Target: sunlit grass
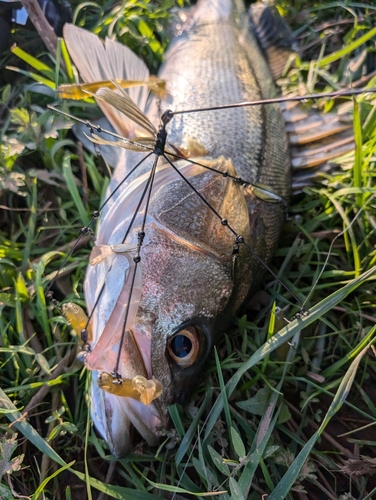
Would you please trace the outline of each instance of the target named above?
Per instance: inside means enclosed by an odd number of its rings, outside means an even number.
[[[374,167],[376,142],[374,96],[368,94],[353,100],[353,119],[356,150],[337,161],[341,166],[293,199],[273,266],[283,280],[310,310],[310,315],[287,324],[282,317],[291,318],[300,308],[271,277],[248,306],[248,316],[239,317],[218,342],[202,382],[186,409],[174,404],[170,409],[172,428],[161,432],[161,445],[155,450],[140,442],[132,455],[115,463],[105,442],[96,435],[89,420],[89,382],[84,369],[75,360],[77,337],[59,311],[46,300],[44,291],[81,229],[98,205],[106,186],[107,172],[101,160],[84,153],[83,158],[67,128],[66,122],[44,108],[54,97],[29,91],[30,79],[26,78],[19,87],[2,91],[2,106],[13,109],[10,120],[5,112],[2,119],[2,210],[0,241],[0,329],[0,425],[3,435],[0,441],[0,498],[15,498],[17,493],[33,498],[98,498],[98,491],[118,499],[188,498],[188,494],[238,500],[257,499],[267,492],[270,498],[297,498],[299,492],[307,491],[308,498],[334,498],[351,491],[349,498],[374,498],[376,483],[372,474],[376,440],[375,423],[376,411],[372,389],[375,378],[374,348],[367,348],[375,339],[376,232]],[[332,11],[312,2],[280,3],[302,38],[301,45],[314,43],[282,81],[285,91],[309,92],[336,89],[343,85],[349,61],[365,48],[358,41],[372,35],[375,11],[355,2],[348,8],[341,2],[332,3]],[[68,260],[55,293],[57,300],[71,300],[84,306],[82,286],[89,249],[85,244]],[[163,9],[146,18],[147,2],[127,2],[143,12],[128,31],[140,30],[131,43],[146,42],[151,30],[167,15]],[[93,29],[101,16],[106,20],[101,30],[120,34],[126,22],[117,6],[101,15],[97,9],[81,12]],[[157,42],[142,45],[141,52],[155,70],[168,38],[163,34]],[[75,109],[82,116],[96,117],[96,107],[87,103]],[[322,111],[335,110],[338,102],[324,99],[317,104]],[[338,32],[318,28],[329,18],[340,27]],[[40,67],[55,89],[56,70]],[[72,80],[60,69],[60,83]]]

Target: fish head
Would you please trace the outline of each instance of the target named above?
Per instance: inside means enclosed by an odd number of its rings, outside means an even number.
[[[243,275],[250,272],[246,249],[240,248],[235,239],[241,234],[245,241],[250,241],[249,217],[242,187],[230,178],[224,178],[223,172],[237,175],[231,161],[221,157],[215,160],[199,159],[208,169],[183,161],[174,163],[177,171],[166,165],[157,173],[146,217],[144,209],[135,219],[132,234],[124,244],[119,243],[119,235],[124,233],[127,218],[118,214],[118,224],[110,239],[114,244],[94,249],[86,283],[86,292],[90,308],[94,310],[92,317],[95,347],[87,357],[87,366],[94,371],[92,413],[97,427],[110,445],[113,453],[120,457],[129,450],[131,423],[150,444],[157,444],[158,427],[168,427],[168,406],[175,402],[186,402],[202,375],[217,333],[245,299],[250,288]],[[98,390],[98,372],[110,372],[118,371],[123,378],[132,379],[140,374],[149,380],[156,379],[162,388],[161,394],[148,405],[129,397],[121,397]],[[135,265],[134,255],[126,250],[137,243],[140,232],[144,233],[139,262]]]

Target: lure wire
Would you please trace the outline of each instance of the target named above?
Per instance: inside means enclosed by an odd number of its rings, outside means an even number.
[[[238,176],[234,176],[227,171],[222,171],[209,166],[186,157],[180,155],[174,154],[169,151],[165,153],[175,158],[184,160],[191,164],[199,166],[207,170],[211,171],[220,175],[224,178],[228,178],[232,180],[236,184],[240,185],[243,187],[257,188],[258,189],[268,193],[273,196],[273,201],[281,204],[285,210],[287,207],[287,200],[273,191],[271,188],[262,187],[247,181],[242,178]]]
[[[195,109],[178,110],[173,112],[174,115],[202,112],[212,111],[235,108],[256,106],[268,104],[277,104],[286,102],[314,100],[322,98],[335,97],[344,97],[363,94],[364,93],[376,93],[376,88],[372,88],[368,89],[349,89],[323,93],[310,94],[305,96],[298,96],[282,97],[249,101],[203,108]]]
[[[114,132],[104,129],[100,126],[92,123],[90,121],[81,119],[74,116],[51,105],[47,105],[47,108],[82,124],[89,128],[90,132],[96,131],[98,133],[104,133],[112,137],[119,139],[125,143],[130,145],[137,146],[137,148],[141,148],[152,153],[154,149],[150,146],[147,146],[136,141],[127,138]]]
[[[162,125],[157,135],[157,139],[153,153],[155,154],[154,162],[148,180],[141,197],[137,208],[133,216],[130,224],[123,239],[124,242],[135,220],[136,216],[146,195],[146,200],[144,212],[141,225],[141,229],[138,233],[138,241],[136,253],[133,258],[135,265],[133,271],[132,280],[129,293],[128,301],[125,313],[116,361],[113,373],[112,375],[117,383],[122,383],[121,375],[119,371],[121,352],[124,341],[129,312],[138,265],[141,263],[141,248],[143,244],[145,236],[145,229],[154,180],[157,167],[160,157],[164,155],[167,133],[165,129],[166,125],[172,117],[168,111],[162,115]]]
[[[169,151],[167,154],[174,157],[175,158],[185,160],[190,163],[201,167],[219,174],[223,176],[222,177],[231,179],[235,182],[243,185],[247,185],[251,186],[252,184],[246,181],[240,177],[231,175],[228,171],[224,171],[224,172],[204,164],[196,161],[192,160],[189,158],[176,154],[173,153]]]
[[[121,379],[121,375],[119,373],[119,369],[122,346],[124,341],[129,312],[133,292],[136,275],[138,266],[141,262],[141,258],[140,254],[145,235],[145,227],[148,208],[152,190],[155,173],[159,158],[160,157],[156,156],[149,178],[148,186],[148,190],[146,198],[146,204],[141,229],[138,233],[138,241],[136,253],[133,258],[135,264],[134,266],[132,280],[124,319],[122,329],[115,367],[113,373],[114,379]],[[140,200],[140,205],[144,198],[146,193],[145,189]],[[132,220],[135,221],[135,215]],[[135,211],[136,216],[138,212]]]
[[[129,234],[129,233],[132,228],[137,215],[139,211],[147,190],[149,186],[150,182],[150,177],[149,175],[146,185],[135,210],[131,220],[127,228],[124,236],[121,243],[124,243]],[[105,288],[105,281],[104,281],[99,292],[89,316],[88,317],[86,324],[84,328],[81,332],[81,335],[86,333],[88,326],[93,315],[98,305],[100,299]],[[102,209],[104,205],[109,200],[120,186],[122,184],[125,182],[126,178],[124,178],[119,185],[111,194],[111,195],[101,207]],[[131,173],[152,154],[150,153],[133,169]],[[108,271],[109,273],[112,268],[112,262]],[[85,348],[85,342],[83,338],[84,344]]]
[[[170,165],[179,175],[185,182],[196,194],[200,199],[214,214],[221,222],[222,225],[228,228],[235,237],[235,241],[234,246],[241,244],[243,244],[248,250],[263,266],[292,296],[297,303],[301,305],[301,309],[297,315],[304,316],[309,315],[309,311],[293,292],[286,286],[280,278],[276,275],[262,258],[253,250],[251,246],[247,244],[242,236],[236,232],[236,230],[228,223],[227,219],[224,219],[205,198],[193,185],[167,157],[165,154],[164,157]]]
[[[107,204],[114,195],[120,188],[130,177],[137,169],[145,161],[154,153],[151,151],[135,165],[103,203],[98,210],[94,211],[92,217],[87,226],[81,229],[80,234],[72,247],[66,256],[63,262],[58,269],[55,275],[51,280],[49,284],[46,289],[45,293],[46,297],[51,297],[52,295],[51,289],[58,277],[77,247],[79,243],[84,236],[88,234],[94,239],[94,233],[91,229],[91,227],[95,221],[99,218],[102,211]],[[85,328],[87,328],[89,321],[88,321]]]
[[[146,203],[145,212],[141,229],[138,234],[138,241],[136,253],[133,258],[135,265],[133,271],[132,280],[122,328],[122,332],[115,366],[113,372],[114,378],[120,381],[121,377],[118,370],[119,370],[121,351],[124,340],[130,305],[132,297],[137,269],[138,265],[141,261],[140,252],[143,242],[145,234],[144,230],[147,211],[151,194],[155,172],[158,161],[158,157],[156,157],[154,161],[153,166],[145,187],[142,193],[136,209],[129,224],[122,241],[124,243],[132,228],[146,195]],[[104,289],[105,284],[103,284]]]

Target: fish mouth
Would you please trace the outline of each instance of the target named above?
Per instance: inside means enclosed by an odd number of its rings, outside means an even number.
[[[157,446],[159,439],[157,431],[163,424],[158,412],[153,404],[147,406],[140,402],[128,397],[122,397],[111,394],[101,389],[98,383],[98,372],[94,371],[92,375],[91,394],[91,413],[93,422],[97,430],[109,445],[112,454],[118,458],[122,458],[131,452],[132,438],[131,427],[133,426],[150,446]]]
[[[85,364],[88,369],[92,370],[91,409],[93,422],[96,428],[109,445],[111,451],[118,459],[131,452],[131,427],[134,427],[149,445],[154,446],[158,444],[157,430],[165,424],[157,400],[162,392],[162,387],[159,381],[151,377],[151,339],[134,329],[123,332],[117,332],[107,340],[100,338],[93,350],[86,355]],[[115,368],[117,359],[119,359],[118,367]],[[122,345],[119,358],[120,343]]]

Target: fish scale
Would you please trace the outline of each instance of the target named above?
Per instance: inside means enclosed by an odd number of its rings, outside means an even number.
[[[174,40],[166,54],[166,61],[158,75],[169,83],[170,99],[163,105],[174,110],[203,108],[234,102],[240,102],[271,97],[275,93],[271,75],[262,55],[257,42],[246,26],[239,27],[229,23],[228,18],[221,18],[214,24],[201,24],[195,25]],[[168,140],[173,144],[185,146],[190,139],[195,138],[207,149],[211,156],[216,157],[223,155],[232,159],[238,175],[250,183],[260,182],[271,187],[283,197],[288,198],[290,191],[290,166],[287,142],[279,109],[275,106],[261,107],[260,106],[182,115],[176,115],[168,127],[169,135]]]

